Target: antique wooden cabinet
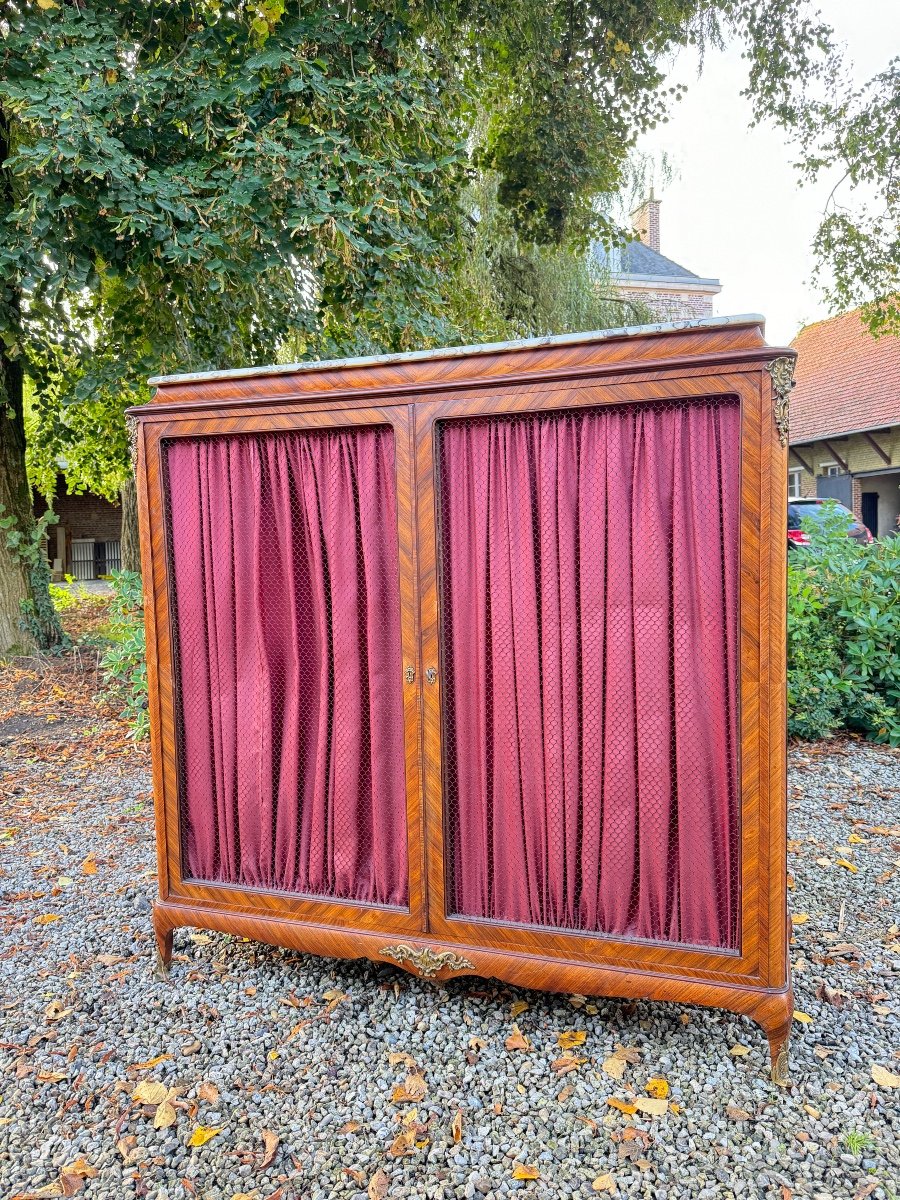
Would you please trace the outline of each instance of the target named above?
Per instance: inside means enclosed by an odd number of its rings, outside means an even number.
[[[214,928],[319,954],[389,961],[427,979],[474,973],[529,987],[720,1006],[752,1016],[767,1032],[776,1076],[784,1076],[791,1013],[785,879],[785,551],[787,404],[794,352],[766,345],[762,317],[746,316],[411,354],[157,379],[153,402],[130,413],[138,469],[160,883],[154,919],[162,962],[168,965],[176,926]]]

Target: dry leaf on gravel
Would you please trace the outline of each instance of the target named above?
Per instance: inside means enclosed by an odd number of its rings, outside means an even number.
[[[395,1065],[401,1063],[405,1065],[409,1072],[417,1072],[417,1066],[413,1058],[407,1052],[393,1052],[388,1055],[388,1060],[391,1065]]]
[[[740,1057],[748,1055],[750,1052],[749,1048],[741,1044],[736,1044],[730,1048],[730,1054],[735,1057]]]
[[[746,1110],[740,1108],[734,1105],[729,1104],[726,1108],[726,1114],[730,1119],[738,1121],[745,1121],[750,1119],[751,1114]]]
[[[339,1134],[349,1134],[358,1131],[361,1127],[361,1123],[354,1120],[349,1120],[337,1130]]]
[[[125,1135],[115,1144],[118,1150],[123,1159],[125,1165],[131,1165],[138,1161],[142,1156],[143,1152],[137,1144],[137,1139],[135,1135]]]
[[[527,1050],[531,1048],[530,1043],[527,1037],[523,1035],[517,1024],[514,1024],[511,1035],[505,1041],[505,1046],[508,1051]]]
[[[40,925],[46,925],[61,919],[59,914],[49,913],[45,913],[34,918],[34,923]]]
[[[197,1089],[197,1094],[198,1098],[214,1105],[218,1102],[219,1096],[219,1090],[212,1082],[202,1082]]]
[[[264,1147],[264,1153],[258,1165],[258,1170],[263,1170],[269,1167],[272,1163],[275,1157],[279,1144],[279,1136],[270,1130],[262,1130],[262,1136]]]
[[[151,1069],[165,1061],[172,1060],[172,1055],[168,1053],[159,1055],[144,1062],[133,1064],[127,1069],[133,1071]]]
[[[454,1143],[457,1144],[461,1141],[463,1129],[463,1114],[462,1109],[457,1109],[450,1126],[451,1133]]]
[[[81,866],[81,869],[84,874],[93,875],[97,873],[97,864],[92,855],[85,859]]]
[[[520,1180],[536,1180],[540,1178],[540,1172],[537,1166],[526,1164],[517,1164],[513,1171],[512,1175],[513,1179]]]
[[[70,1007],[65,1009],[62,1002],[58,1000],[53,1000],[45,1009],[44,1013],[45,1019],[49,1022],[56,1022],[72,1014],[74,1010]]]
[[[667,1098],[670,1090],[668,1082],[662,1078],[656,1077],[648,1080],[645,1089],[649,1096],[662,1099]]]
[[[556,1059],[551,1062],[551,1070],[562,1076],[571,1072],[589,1061],[587,1057],[570,1054],[566,1054],[560,1058]]]
[[[627,1115],[633,1115],[637,1112],[637,1108],[636,1104],[626,1102],[616,1097],[609,1097],[607,1100],[607,1105],[618,1110]]]
[[[668,1100],[663,1098],[651,1097],[637,1097],[634,1102],[636,1110],[651,1116],[660,1116],[665,1115],[668,1110]]]
[[[592,1190],[599,1193],[608,1192],[613,1192],[617,1189],[614,1178],[611,1174],[607,1173],[594,1179],[592,1183]]]
[[[170,1089],[165,1098],[157,1107],[154,1117],[154,1128],[168,1128],[175,1124],[177,1117],[176,1111],[172,1102],[177,1095],[176,1089]]]
[[[413,1152],[415,1148],[415,1131],[411,1129],[407,1129],[396,1136],[393,1141],[388,1150],[388,1155],[393,1158],[399,1158]]]
[[[557,1035],[557,1042],[560,1047],[565,1050],[574,1048],[582,1045],[585,1043],[587,1035],[585,1031],[565,1031]]]
[[[155,1106],[160,1104],[167,1098],[168,1088],[164,1084],[151,1080],[144,1080],[137,1084],[131,1094],[131,1098],[134,1103]]]
[[[791,915],[791,921],[793,925],[798,926],[807,922],[809,918],[807,913],[799,912],[801,913],[795,913]]]
[[[383,1170],[379,1168],[370,1180],[367,1191],[368,1200],[383,1200],[387,1196],[390,1185],[390,1180]]]
[[[873,1064],[871,1068],[871,1076],[874,1082],[881,1087],[890,1088],[895,1088],[900,1087],[900,1076],[885,1068],[878,1064]]]
[[[793,1015],[793,1019],[803,1024],[809,1024],[813,1023],[813,1018],[808,1014],[798,1010],[794,1010]]]
[[[510,1014],[513,1020],[523,1013],[528,1010],[529,1006],[528,1002],[521,1000],[517,1000],[511,1005]]]
[[[396,1103],[419,1102],[427,1094],[427,1083],[420,1074],[410,1074],[403,1083],[395,1086],[391,1094],[391,1102]]]
[[[197,1126],[192,1133],[186,1144],[192,1147],[199,1147],[204,1145],[215,1137],[220,1132],[222,1127],[213,1127]]]

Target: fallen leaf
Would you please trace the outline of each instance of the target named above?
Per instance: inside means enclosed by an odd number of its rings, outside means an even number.
[[[848,860],[843,858],[836,859],[836,864],[854,873],[858,872],[858,867],[853,863]]]
[[[730,1048],[730,1055],[737,1057],[747,1056],[750,1052],[749,1048],[739,1043]]]
[[[646,1090],[649,1096],[659,1098],[666,1098],[669,1094],[669,1084],[664,1078],[651,1078],[646,1085]]]
[[[510,1011],[511,1018],[514,1019],[529,1009],[529,1003],[523,1000],[518,1000],[512,1003]]]
[[[523,1050],[530,1050],[530,1043],[528,1039],[520,1030],[517,1024],[514,1024],[511,1035],[505,1041],[505,1046],[508,1051]]]
[[[668,1099],[652,1097],[647,1098],[639,1097],[634,1100],[635,1108],[639,1111],[652,1116],[662,1116],[668,1111]]]
[[[836,1007],[843,1007],[846,997],[844,993],[838,989],[832,988],[823,981],[819,985],[815,993],[817,998]]]
[[[517,1164],[512,1173],[513,1178],[519,1180],[536,1180],[540,1178],[540,1173],[538,1167],[527,1164]]]
[[[177,1119],[177,1114],[171,1100],[174,1095],[174,1088],[162,1103],[157,1106],[154,1118],[154,1128],[168,1128],[175,1124]]]
[[[391,1065],[395,1065],[402,1062],[407,1068],[409,1072],[417,1072],[417,1066],[412,1057],[407,1052],[393,1052],[388,1055],[388,1060]]]
[[[587,1036],[586,1032],[582,1031],[566,1031],[557,1035],[557,1041],[559,1046],[563,1049],[571,1049],[584,1044]]]
[[[199,1147],[204,1145],[221,1132],[221,1127],[213,1127],[197,1126],[192,1133],[186,1144],[192,1147]]]
[[[551,1070],[561,1075],[564,1075],[576,1069],[590,1060],[586,1057],[567,1054],[560,1058],[556,1059],[551,1062]]]
[[[809,1024],[813,1023],[813,1018],[808,1014],[798,1010],[793,1010],[793,1019],[804,1024]]]
[[[34,918],[34,923],[41,925],[46,925],[61,919],[59,914],[51,913],[45,913]]]
[[[219,1097],[219,1090],[212,1082],[203,1082],[198,1086],[197,1091],[198,1098],[203,1100],[213,1105],[217,1104]]]
[[[53,1022],[58,1021],[69,1015],[74,1011],[71,1007],[65,1008],[60,1000],[53,1000],[46,1008],[44,1013],[45,1019],[49,1022]]]
[[[883,1067],[878,1064],[873,1064],[871,1068],[871,1074],[873,1081],[881,1087],[892,1088],[896,1088],[900,1087],[900,1076]]]
[[[805,1112],[814,1119],[817,1120],[821,1117],[821,1111],[810,1105],[804,1103],[803,1107]]]
[[[462,1109],[457,1109],[450,1126],[452,1138],[456,1145],[462,1140],[463,1124],[463,1114]]]
[[[809,918],[807,913],[800,912],[791,915],[791,921],[794,926],[801,925],[807,922]]]
[[[166,1098],[168,1094],[168,1089],[164,1084],[151,1080],[144,1080],[137,1084],[131,1094],[131,1098],[134,1103],[151,1105],[155,1106],[161,1104]]]
[[[274,1160],[279,1144],[279,1139],[278,1135],[271,1131],[263,1129],[262,1133],[262,1137],[264,1145],[264,1153],[258,1165],[258,1170],[263,1170],[269,1167]]]
[[[145,1062],[137,1063],[130,1066],[128,1070],[140,1070],[151,1069],[165,1061],[172,1060],[173,1056],[169,1053],[165,1053],[157,1056]]]
[[[847,839],[849,844],[866,844],[866,840],[859,835],[855,833],[850,833]]]
[[[36,1081],[49,1083],[60,1082],[67,1078],[66,1072],[40,1071],[36,1077]]]
[[[142,1154],[141,1150],[137,1145],[137,1138],[133,1135],[126,1135],[116,1143],[117,1148],[123,1159],[125,1165],[131,1165],[138,1161]]]
[[[402,1132],[395,1137],[388,1150],[389,1157],[397,1158],[402,1157],[414,1151],[415,1131],[409,1129]]]
[[[593,1191],[598,1192],[613,1192],[617,1189],[614,1178],[611,1174],[607,1173],[594,1179],[591,1186]]]
[[[633,1115],[637,1112],[637,1108],[636,1104],[626,1102],[616,1097],[609,1097],[607,1100],[607,1105],[618,1110],[627,1115]]]
[[[730,1104],[726,1108],[726,1115],[730,1118],[737,1121],[744,1121],[749,1120],[751,1115],[748,1111]]]
[[[338,1131],[339,1134],[347,1134],[357,1132],[361,1127],[361,1123],[354,1120],[349,1120],[340,1127]]]
[[[615,1054],[613,1054],[605,1059],[602,1064],[602,1069],[606,1074],[615,1079],[621,1079],[624,1074],[626,1063],[625,1059]]]
[[[420,1074],[410,1074],[403,1083],[395,1086],[391,1094],[391,1102],[398,1103],[418,1102],[427,1094],[427,1083]]]
[[[81,869],[84,874],[93,875],[97,873],[97,865],[93,855],[87,857],[82,864]]]
[[[390,1180],[383,1170],[379,1168],[370,1180],[367,1191],[368,1200],[383,1200],[387,1196],[390,1185]]]

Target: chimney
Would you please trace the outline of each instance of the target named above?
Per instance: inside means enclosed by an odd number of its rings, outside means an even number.
[[[634,229],[640,241],[658,253],[660,252],[660,201],[656,199],[651,188],[650,196],[631,215]]]

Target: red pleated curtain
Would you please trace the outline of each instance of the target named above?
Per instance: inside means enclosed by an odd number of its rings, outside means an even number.
[[[706,947],[736,948],[739,935],[739,819],[737,806],[739,405],[728,401],[626,406],[444,422],[438,433],[444,730],[444,785],[450,912],[473,917]]]
[[[166,448],[169,546],[174,585],[184,875],[199,880],[405,907],[408,894],[398,541],[392,429],[361,428],[172,440]]]

